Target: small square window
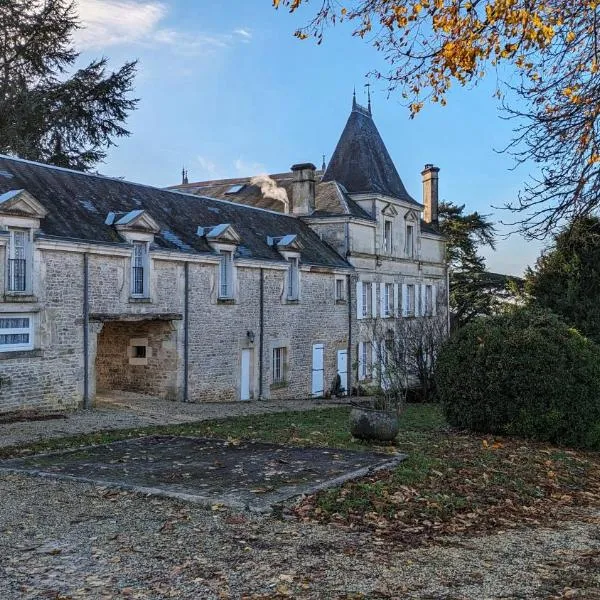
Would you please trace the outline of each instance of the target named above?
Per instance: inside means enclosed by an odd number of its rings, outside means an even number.
[[[20,314],[2,314],[0,317],[0,352],[31,350],[33,349],[33,316]]]
[[[145,346],[135,346],[134,345],[132,355],[133,353],[133,358],[144,359],[142,358],[147,358],[147,347]]]

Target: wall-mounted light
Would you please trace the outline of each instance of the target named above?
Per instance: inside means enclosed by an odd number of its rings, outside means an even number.
[[[255,339],[255,335],[253,331],[249,330],[248,330],[246,334],[249,343],[253,344]]]

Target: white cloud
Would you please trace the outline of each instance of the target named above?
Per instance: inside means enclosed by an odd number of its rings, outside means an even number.
[[[240,158],[234,161],[234,166],[237,172],[241,176],[251,176],[266,173],[266,168],[263,164],[256,162],[247,162]]]
[[[141,2],[133,0],[79,0],[78,5],[82,28],[76,32],[75,39],[78,48],[83,50],[104,48],[111,45],[139,42],[154,34],[157,26],[166,15],[167,11],[166,6],[159,2],[151,1]]]
[[[249,43],[252,38],[251,32],[245,28],[239,28],[230,33],[187,32],[161,26],[168,13],[167,5],[156,0],[79,0],[78,4],[81,27],[74,36],[77,47],[81,50],[99,50],[113,45],[136,44],[169,46],[173,51],[187,55],[205,54],[228,48],[238,42]]]

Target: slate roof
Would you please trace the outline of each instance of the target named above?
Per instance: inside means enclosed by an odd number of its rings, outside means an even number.
[[[109,212],[126,213],[136,210],[146,210],[160,227],[160,233],[155,236],[155,245],[160,248],[192,253],[213,253],[205,239],[197,235],[198,226],[214,226],[225,223],[231,224],[242,238],[237,255],[263,260],[284,261],[278,251],[267,244],[267,236],[297,235],[302,245],[301,261],[306,264],[331,267],[352,268],[349,264],[304,223],[295,217],[220,200],[171,191],[111,178],[68,170],[0,155],[0,196],[14,190],[25,189],[48,209],[48,214],[41,222],[41,235],[103,243],[124,243],[113,226],[104,223]]]
[[[264,196],[259,186],[250,184],[251,177],[190,183],[173,186],[167,189],[177,190],[192,194],[224,199],[231,202],[262,208],[278,212],[285,212],[285,206],[281,201]],[[316,209],[312,216],[317,217],[324,217],[346,215],[368,220],[374,219],[353,200],[349,197],[345,189],[336,182],[320,182],[324,171],[316,171],[315,201]],[[286,190],[290,206],[292,205],[292,194],[293,172],[268,175],[278,186]],[[236,186],[244,186],[233,194],[227,192]]]
[[[323,181],[336,181],[343,185],[349,193],[377,193],[393,197],[420,206],[407,192],[375,124],[370,111],[355,103],[326,171],[323,176]]]

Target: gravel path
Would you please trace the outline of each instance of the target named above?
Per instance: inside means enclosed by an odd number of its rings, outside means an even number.
[[[56,438],[116,429],[126,429],[157,425],[177,424],[222,418],[226,417],[289,411],[320,409],[346,402],[313,400],[259,401],[228,403],[204,403],[188,404],[172,402],[149,398],[125,392],[119,392],[112,396],[98,396],[95,409],[89,410],[79,410],[67,414],[67,418],[41,421],[27,421],[5,424],[0,424],[0,447],[20,445],[50,438]]]
[[[445,540],[442,545],[412,549],[393,548],[369,535],[336,528],[225,512],[216,506],[211,510],[166,499],[147,497],[80,484],[16,475],[0,476],[0,596],[3,600],[144,598],[237,599],[264,598],[350,599],[415,598],[435,600],[484,599],[600,598],[600,512],[582,512],[575,518],[552,529],[512,530],[485,537],[459,537]]]

